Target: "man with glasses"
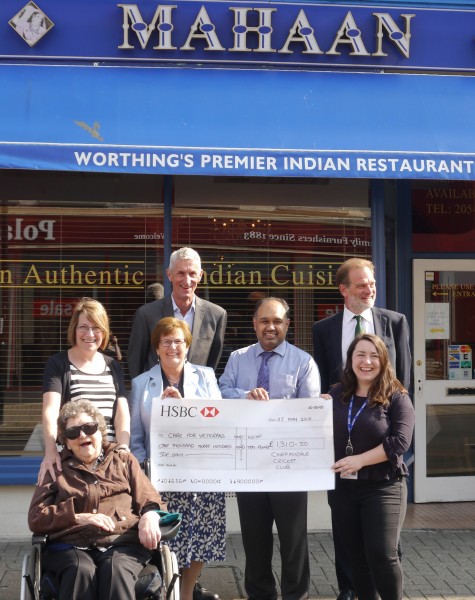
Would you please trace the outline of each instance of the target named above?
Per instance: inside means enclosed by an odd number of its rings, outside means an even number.
[[[150,369],[157,362],[156,352],[150,342],[150,335],[158,321],[165,317],[173,317],[187,321],[192,333],[192,342],[187,358],[191,363],[216,369],[222,353],[227,319],[227,313],[222,307],[200,298],[195,293],[202,276],[201,260],[199,254],[191,248],[182,248],[172,253],[167,275],[172,285],[172,295],[143,305],[136,311],[132,327],[127,354],[129,370],[131,379]]]
[[[320,370],[322,385],[322,392],[327,393],[332,386],[340,382],[348,348],[355,336],[361,333],[375,334],[384,341],[388,351],[390,360],[398,378],[408,390],[411,382],[411,359],[409,327],[405,316],[400,313],[375,307],[376,287],[373,262],[362,258],[351,258],[342,263],[335,276],[336,285],[344,299],[344,310],[315,323],[313,329],[314,358]],[[351,571],[346,551],[336,534],[336,528],[332,527],[335,551],[335,567],[339,590],[338,600],[351,600],[356,597],[351,579]],[[330,507],[332,502],[332,490],[328,495]]]

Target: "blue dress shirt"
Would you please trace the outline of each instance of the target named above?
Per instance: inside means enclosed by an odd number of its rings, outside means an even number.
[[[308,353],[285,341],[274,349],[275,355],[269,360],[270,380],[269,397],[276,399],[320,397],[320,372],[313,358]],[[257,377],[262,360],[261,355],[265,350],[257,343],[250,346],[232,352],[222,375],[219,380],[219,385],[223,398],[236,399],[245,399],[248,392],[257,386]]]

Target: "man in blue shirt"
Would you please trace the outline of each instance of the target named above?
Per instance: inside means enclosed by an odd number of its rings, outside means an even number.
[[[307,534],[307,492],[282,491],[278,492],[240,492],[236,494],[237,498],[243,542],[246,557],[245,578],[245,588],[250,600],[277,600],[277,591],[272,569],[273,537],[272,528],[275,521],[279,537],[282,566],[281,589],[283,600],[300,600],[308,597],[309,579],[309,564]],[[258,343],[235,351],[231,354],[219,384],[223,398],[259,400],[320,397],[320,376],[316,364],[310,355],[286,341],[286,336],[290,323],[288,306],[284,299],[270,297],[260,300],[256,306],[253,321]]]

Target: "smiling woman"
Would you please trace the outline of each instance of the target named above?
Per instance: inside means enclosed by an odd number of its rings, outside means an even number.
[[[355,348],[352,357],[352,369],[358,380],[357,395],[367,397],[372,383],[376,380],[381,370],[381,362],[376,348],[372,342],[366,339],[362,339]]]
[[[98,460],[102,453],[102,447],[103,443],[107,443],[107,436],[104,417],[100,418],[90,402],[84,409],[84,402],[79,400],[76,405],[65,406],[61,412],[59,417],[60,421],[58,435],[59,439],[63,442],[64,446],[74,454],[85,465],[88,470],[93,470]],[[79,412],[86,409],[89,412]]]
[[[39,483],[43,480],[46,470],[54,477],[53,463],[61,470],[60,458],[56,446],[57,429],[56,422],[61,406],[70,401],[85,399],[91,400],[105,417],[108,436],[111,441],[116,439],[124,448],[128,448],[130,433],[130,419],[121,367],[117,361],[103,354],[108,345],[109,337],[109,320],[103,305],[92,298],[82,298],[75,307],[68,329],[69,350],[54,355],[46,362],[43,384],[43,429],[45,444],[45,457],[40,468]]]
[[[385,344],[378,336],[361,333],[349,346],[342,382],[331,388],[330,393],[333,399],[333,415],[335,462],[333,469],[336,475],[335,490],[328,492],[334,526],[349,556],[354,588],[360,598],[375,598],[379,595],[382,600],[400,600],[402,596],[402,569],[398,551],[398,542],[406,510],[407,492],[405,479],[409,473],[402,457],[411,445],[415,419],[412,403],[403,385],[396,379]]]
[[[191,364],[185,360],[192,340],[189,325],[183,320],[172,317],[161,318],[151,333],[151,345],[155,350],[160,363],[133,379],[130,398],[131,418],[131,452],[141,461],[150,457],[150,434],[153,404],[172,397],[175,405],[183,398],[204,400],[222,398],[212,368]],[[207,492],[194,493],[166,491],[162,495],[169,511],[182,513],[183,525],[177,537],[169,542],[170,548],[176,553],[181,573],[180,597],[184,600],[193,600],[195,585],[204,563],[225,560],[225,493]],[[180,287],[180,297],[186,296],[189,289],[196,287],[199,271],[180,259],[173,271],[173,289]]]
[[[81,400],[64,404],[57,421],[59,440],[65,445],[60,455],[61,466],[54,465],[55,477],[47,473],[44,482],[36,488],[30,506],[28,521],[31,531],[49,535],[42,562],[45,571],[52,575],[54,586],[61,591],[58,597],[73,600],[96,600],[106,598],[125,600],[135,597],[134,589],[137,576],[151,557],[150,551],[156,548],[160,540],[159,511],[162,507],[160,495],[142,471],[136,459],[116,445],[108,442],[105,419],[91,401]],[[90,492],[94,487],[93,502]]]

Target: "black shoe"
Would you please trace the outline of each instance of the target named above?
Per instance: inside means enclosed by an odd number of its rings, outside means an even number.
[[[200,583],[196,583],[193,592],[193,600],[220,600],[219,595],[212,592],[203,587],[202,587]]]
[[[344,590],[339,593],[337,600],[354,600],[356,597],[355,591],[351,590]]]

